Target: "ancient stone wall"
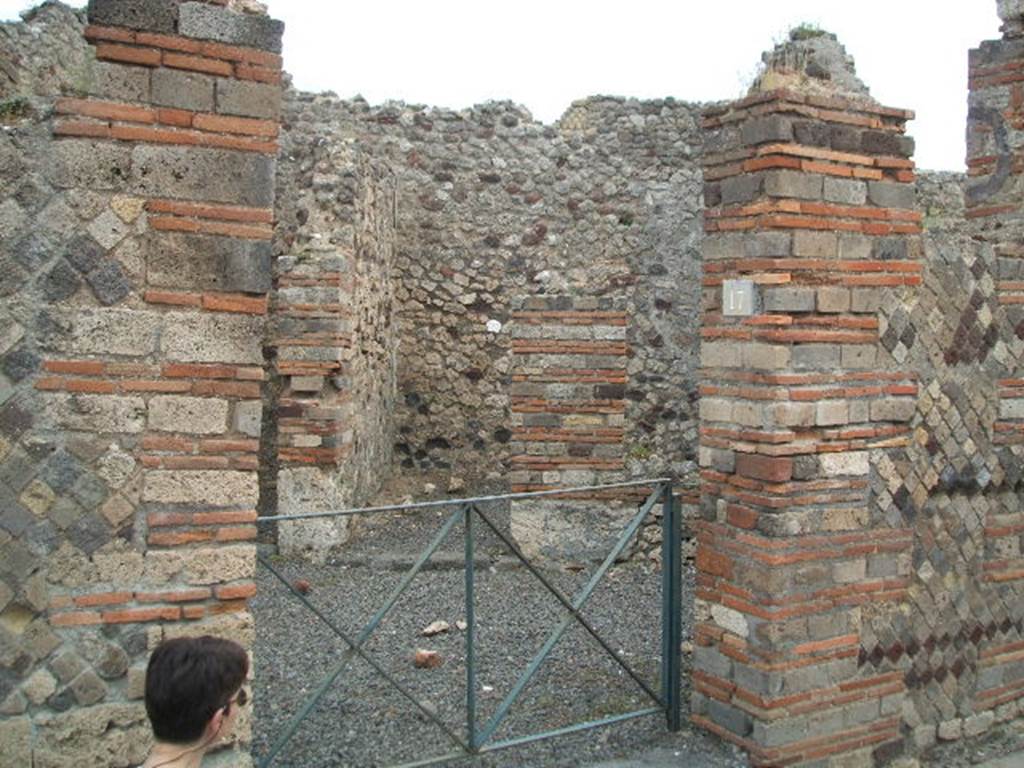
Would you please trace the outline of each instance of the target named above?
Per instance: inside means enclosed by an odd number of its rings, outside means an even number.
[[[704,512],[709,522],[699,541],[697,720],[745,745],[759,764],[854,760],[882,765],[900,752],[979,733],[1019,714],[1023,681],[1019,662],[1022,487],[1020,367],[1024,344],[1018,317],[1021,190],[1015,122],[1019,120],[1020,41],[1011,37],[971,53],[972,86],[966,194],[958,194],[949,176],[918,180],[923,199],[915,202],[898,109],[865,108],[862,99],[836,89],[839,78],[800,91],[767,94],[710,114],[708,143],[725,151],[707,156],[709,205],[714,205],[705,249],[706,275],[750,280],[731,287],[760,296],[748,314],[730,312],[729,285],[707,297],[703,359],[718,380],[738,361],[758,370],[737,374],[743,386],[702,385]],[[1003,29],[1019,29],[1020,8]],[[755,223],[741,234],[728,234],[744,221]],[[806,86],[788,72],[783,84]]]
[[[260,426],[264,323],[268,310],[281,26],[265,17],[239,14],[215,4],[95,0],[85,35],[94,47],[56,55],[64,64],[50,86],[75,89],[58,99],[32,98],[0,135],[4,223],[0,259],[3,288],[0,411],[0,764],[14,766],[124,766],[141,763],[148,748],[148,729],[140,699],[147,653],[163,638],[185,633],[217,632],[251,645],[253,628],[246,601],[253,593],[257,450]],[[66,9],[44,9],[35,18],[67,16]],[[228,752],[219,762],[237,764],[241,753]]]
[[[575,103],[556,126],[541,126],[520,108],[500,102],[458,112],[288,92],[280,108],[280,25],[218,2],[93,0],[90,19],[52,4],[0,30],[0,542],[0,744],[0,765],[127,765],[143,759],[146,729],[139,701],[146,654],[163,636],[212,630],[249,642],[256,511],[306,512],[361,504],[393,470],[447,470],[472,482],[526,490],[663,474],[688,477],[697,444],[696,395],[700,391],[703,488],[694,711],[699,722],[747,747],[759,763],[884,762],[900,751],[979,732],[1020,712],[1024,429],[1021,91],[1022,2],[1000,0],[1005,37],[972,53],[968,177],[915,173],[903,112],[874,104],[830,35],[772,51],[758,87],[776,89],[705,113],[681,102],[594,98]],[[597,555],[632,498],[602,498],[605,527],[594,528],[593,498],[519,507],[511,528],[530,553],[584,559]],[[281,527],[282,547],[320,559],[349,533],[337,524]],[[698,307],[704,310],[702,369],[697,371]]]
[[[21,23],[0,23],[0,100],[63,95],[72,92],[80,93],[89,90],[89,83],[109,69],[106,64],[96,61],[82,35],[86,22],[85,13],[72,10],[61,3],[50,0],[25,14]]]
[[[395,413],[397,457],[407,469],[449,469],[472,483],[507,469],[518,450],[513,444],[514,341],[507,327],[516,308],[533,296],[614,304],[627,315],[628,383],[619,395],[625,415],[618,444],[625,474],[641,476],[671,471],[685,476],[695,443],[693,391],[700,200],[696,160],[701,145],[693,106],[675,102],[596,98],[576,103],[556,126],[541,126],[519,107],[499,102],[459,112],[402,105],[369,106],[364,102],[287,92],[285,130],[308,133],[311,126],[331,125],[333,134],[353,136],[365,151],[386,162],[397,175],[398,203],[395,278],[399,332],[399,402]]]
[[[286,133],[278,187],[292,194],[282,194],[277,210],[278,224],[272,355],[276,375],[271,382],[275,396],[268,406],[276,434],[264,444],[277,446],[276,459],[263,469],[275,488],[265,501],[265,508],[280,515],[362,506],[390,472],[394,436],[397,354],[393,268],[395,247],[396,192],[393,174],[382,164],[369,158],[329,124],[304,125]],[[346,519],[282,526],[277,540],[285,552],[300,552],[320,560],[348,536]]]

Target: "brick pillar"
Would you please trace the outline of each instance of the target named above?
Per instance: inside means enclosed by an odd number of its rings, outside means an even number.
[[[512,493],[607,484],[623,480],[626,468],[624,442],[629,350],[627,339],[628,315],[621,301],[609,297],[565,296],[528,296],[515,304],[509,331],[512,339],[510,477]],[[601,561],[636,510],[638,492],[634,488],[583,492],[567,496],[516,500],[511,503],[511,532],[526,555],[560,561]]]
[[[395,179],[389,170],[369,160],[350,142],[317,135],[293,135],[287,140],[314,144],[316,183],[292,200],[282,200],[282,206],[293,205],[295,210],[282,211],[282,225],[290,229],[282,238],[288,250],[277,258],[272,331],[273,362],[281,389],[277,407],[277,513],[284,514],[337,510],[364,505],[391,467],[396,379],[396,338],[393,320],[394,286],[392,279],[395,237]],[[350,518],[332,518],[280,524],[278,542],[282,552],[321,561],[350,537]],[[306,173],[303,149],[283,162],[282,179],[300,185],[296,177]]]
[[[1024,691],[1024,671],[1021,667],[1021,638],[1024,634],[1020,605],[1024,591],[1024,561],[1020,535],[1024,514],[1024,498],[1021,494],[1020,467],[1024,465],[1024,131],[1024,1],[1000,0],[998,5],[1004,39],[985,42],[970,52],[970,88],[967,145],[968,182],[966,188],[967,216],[984,274],[991,272],[999,311],[994,313],[997,325],[991,329],[992,340],[978,357],[984,361],[990,348],[995,351],[984,371],[990,385],[994,379],[998,400],[990,435],[1002,467],[1008,467],[1004,485],[1009,492],[994,498],[984,519],[985,542],[981,578],[987,589],[985,604],[1004,620],[981,624],[977,682],[972,704],[975,712],[994,711],[998,721],[1018,716]]]
[[[252,645],[253,627],[247,601],[254,593],[258,450],[263,372],[262,344],[267,313],[280,93],[281,23],[202,2],[92,0],[85,35],[95,47],[95,61],[82,80],[88,95],[57,100],[49,181],[60,191],[61,246],[39,256],[51,261],[36,322],[42,370],[37,380],[39,439],[54,451],[35,487],[53,555],[44,563],[49,625],[56,634],[40,678],[53,695],[35,697],[29,714],[38,715],[32,747],[37,764],[138,764],[149,740],[139,699],[147,654],[163,638],[181,634],[218,633]]]
[[[831,756],[857,752],[870,764],[872,751],[898,748],[904,685],[902,674],[859,664],[862,612],[906,598],[911,537],[898,511],[902,500],[869,505],[870,498],[887,491],[872,484],[872,461],[882,449],[906,444],[918,389],[915,376],[902,369],[907,351],[877,313],[882,301],[905,301],[921,281],[920,215],[915,211],[913,144],[903,133],[911,112],[881,107],[866,97],[823,92],[784,91],[765,92],[706,112],[704,288],[701,365],[701,423],[702,519],[698,539],[693,717],[697,723],[748,749],[756,766],[814,764]]]

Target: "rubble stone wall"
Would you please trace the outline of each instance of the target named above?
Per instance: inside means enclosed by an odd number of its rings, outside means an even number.
[[[627,317],[629,386],[616,397],[625,405],[619,451],[625,458],[622,471],[636,477],[667,472],[687,475],[696,440],[693,406],[700,216],[698,157],[701,143],[694,106],[678,102],[595,98],[575,103],[556,126],[543,126],[514,104],[494,103],[460,111],[393,104],[381,106],[289,91],[285,96],[286,132],[309,133],[312,126],[331,126],[332,135],[350,135],[369,154],[390,165],[396,176],[398,195],[394,285],[399,339],[396,457],[406,469],[450,469],[471,483],[513,466],[519,451],[514,439],[513,390],[516,342],[509,330],[515,310],[533,297],[597,304],[614,303]],[[282,199],[296,194],[285,187]]]
[[[518,106],[496,103],[459,111],[338,99],[280,90],[280,24],[215,2],[93,0],[89,18],[52,4],[0,30],[0,639],[0,765],[134,765],[145,755],[147,732],[140,700],[146,654],[164,636],[215,631],[250,644],[256,510],[288,513],[360,505],[389,472],[443,469],[517,491],[667,474],[686,479],[698,450],[704,485],[699,541],[694,713],[700,723],[744,745],[761,764],[883,763],[902,751],[982,731],[1021,712],[1024,428],[1024,256],[1020,0],[1000,0],[1005,37],[972,52],[968,176],[915,173],[903,111],[879,107],[851,74],[802,92],[806,73],[767,74],[760,84],[784,89],[706,112],[688,103],[596,97],[575,103],[555,126],[540,125]],[[527,550],[576,559],[595,557],[630,499],[602,499],[609,530],[592,529],[594,499],[572,499],[514,510],[512,528]],[[337,523],[281,527],[283,548],[320,559],[350,533]],[[757,298],[749,316],[722,311],[725,281]],[[821,39],[786,63],[811,69],[830,45]]]
[[[27,98],[0,135],[2,186],[0,401],[0,744],[0,766],[127,766],[142,762],[150,739],[141,699],[147,653],[163,638],[189,633],[219,633],[252,645],[253,625],[246,601],[252,596],[264,329],[268,311],[280,70],[280,25],[265,17],[237,14],[220,3],[93,0],[87,28],[79,15],[52,6],[32,16],[38,23],[69,16],[92,45],[54,54],[62,62],[54,79],[29,78],[62,89]],[[29,56],[15,73],[19,89],[38,62]],[[243,764],[245,754],[227,749],[214,764]],[[244,723],[236,740],[248,741]]]
[[[266,447],[276,446],[276,456],[264,468],[264,491],[276,485],[263,504],[266,511],[284,514],[348,508],[363,505],[390,471],[393,447],[398,340],[396,336],[394,270],[396,203],[395,179],[387,167],[365,155],[350,139],[338,136],[333,126],[320,124],[296,128],[286,133],[278,184],[292,194],[282,195],[276,211],[279,219],[271,348],[275,373],[271,385],[274,394],[267,411],[275,433],[264,442]],[[320,560],[349,536],[347,518],[281,526],[277,542],[286,553],[301,553]]]

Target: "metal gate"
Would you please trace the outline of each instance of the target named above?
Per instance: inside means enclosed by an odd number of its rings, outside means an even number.
[[[680,730],[681,556],[681,527],[679,503],[674,499],[671,480],[662,478],[603,485],[348,510],[259,518],[260,524],[448,507],[455,508],[385,601],[355,637],[350,635],[309,601],[267,558],[260,555],[258,561],[348,647],[258,763],[261,768],[270,767],[300,726],[357,655],[448,736],[455,750],[438,756],[393,767],[404,768],[433,765],[654,714],[664,713],[669,730]],[[466,721],[464,734],[450,727],[364,650],[363,646],[460,520],[464,523],[466,694]],[[546,640],[486,723],[478,722],[476,702],[475,613],[475,528],[479,523],[487,527],[566,610],[569,616],[552,628]],[[653,488],[586,584],[571,598],[558,589],[479,505],[490,502],[570,495],[630,488]],[[518,698],[565,632],[576,621],[648,695],[653,706],[556,729],[498,741],[492,739]],[[660,690],[654,690],[590,624],[581,611],[599,583],[639,531],[645,519],[659,502],[662,506],[662,550],[661,673]]]

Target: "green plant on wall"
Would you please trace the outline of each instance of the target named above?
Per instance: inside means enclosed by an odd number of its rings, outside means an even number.
[[[31,105],[27,98],[19,96],[0,101],[0,123],[11,123],[25,118],[29,116],[31,112]]]
[[[629,457],[635,459],[648,459],[652,454],[652,449],[649,445],[637,443],[631,446],[630,446],[627,452]]]
[[[828,34],[816,24],[805,22],[790,29],[789,34],[789,39],[795,42],[813,39]]]

